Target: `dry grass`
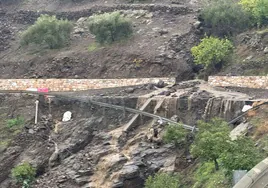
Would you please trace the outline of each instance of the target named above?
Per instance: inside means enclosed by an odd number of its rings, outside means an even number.
[[[249,111],[248,116],[250,118],[250,122],[254,127],[253,137],[257,140],[260,139],[268,134],[268,105],[265,105],[254,111]]]
[[[254,138],[258,139],[263,136],[267,134],[268,132],[268,121],[266,121],[261,124],[262,125],[257,126],[256,130],[254,134]]]

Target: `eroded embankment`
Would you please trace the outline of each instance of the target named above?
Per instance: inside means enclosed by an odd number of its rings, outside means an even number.
[[[28,161],[38,168],[38,177],[34,187],[111,187],[142,187],[145,179],[151,174],[159,170],[168,171],[183,171],[192,165],[192,161],[184,159],[187,151],[182,150],[177,152],[172,145],[163,144],[161,139],[156,142],[150,142],[150,130],[153,126],[158,128],[161,136],[164,127],[158,120],[139,116],[123,111],[91,104],[89,99],[142,110],[191,125],[195,125],[196,121],[202,119],[207,119],[217,116],[224,117],[227,121],[240,113],[244,103],[243,99],[236,101],[227,97],[221,97],[204,90],[199,90],[196,84],[182,84],[173,88],[157,90],[150,94],[141,97],[135,96],[127,97],[121,96],[107,97],[103,96],[85,97],[72,94],[59,97],[46,98],[27,95],[2,95],[2,106],[8,111],[13,108],[17,115],[25,116],[25,125],[21,130],[20,134],[16,135],[8,148],[2,151],[0,170],[6,173],[1,173],[0,182],[1,187],[9,187],[15,185],[10,180],[9,176],[11,168],[22,161]],[[38,124],[34,125],[35,99],[39,99],[39,117]],[[67,122],[61,122],[63,113],[67,111],[72,111],[72,120]],[[9,115],[2,111],[3,119],[9,119]],[[15,101],[11,108],[11,101]]]

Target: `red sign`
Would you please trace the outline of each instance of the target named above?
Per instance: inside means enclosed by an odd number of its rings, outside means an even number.
[[[49,89],[47,88],[38,88],[37,90],[38,92],[47,93],[49,92]]]

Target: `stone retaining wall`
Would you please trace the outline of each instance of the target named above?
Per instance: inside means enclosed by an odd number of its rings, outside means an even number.
[[[93,89],[109,88],[116,87],[132,86],[145,84],[150,83],[157,83],[160,79],[169,84],[175,84],[175,78],[134,78],[132,79],[0,79],[0,90],[27,90],[36,88],[47,88],[51,91],[77,91]]]
[[[229,86],[236,87],[257,88],[264,89],[268,89],[268,76],[210,76],[208,80],[208,83],[212,86],[216,86],[225,87]]]
[[[178,14],[183,15],[193,12],[193,10],[186,6],[174,5],[149,4],[119,4],[117,5],[113,5],[109,6],[107,5],[93,6],[87,9],[80,10],[78,11],[60,12],[38,11],[28,11],[22,10],[15,13],[9,13],[7,14],[13,21],[14,22],[22,24],[33,24],[36,20],[41,14],[55,15],[59,18],[66,18],[69,20],[76,20],[82,17],[88,17],[96,13],[113,12],[113,11],[122,10],[147,10],[151,12],[163,12],[178,15]]]

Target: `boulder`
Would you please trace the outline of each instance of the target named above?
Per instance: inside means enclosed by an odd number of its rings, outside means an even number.
[[[268,47],[265,47],[264,52],[266,54],[268,54]]]
[[[160,88],[164,88],[166,85],[164,81],[163,80],[159,80],[159,81],[156,85],[156,87]]]

